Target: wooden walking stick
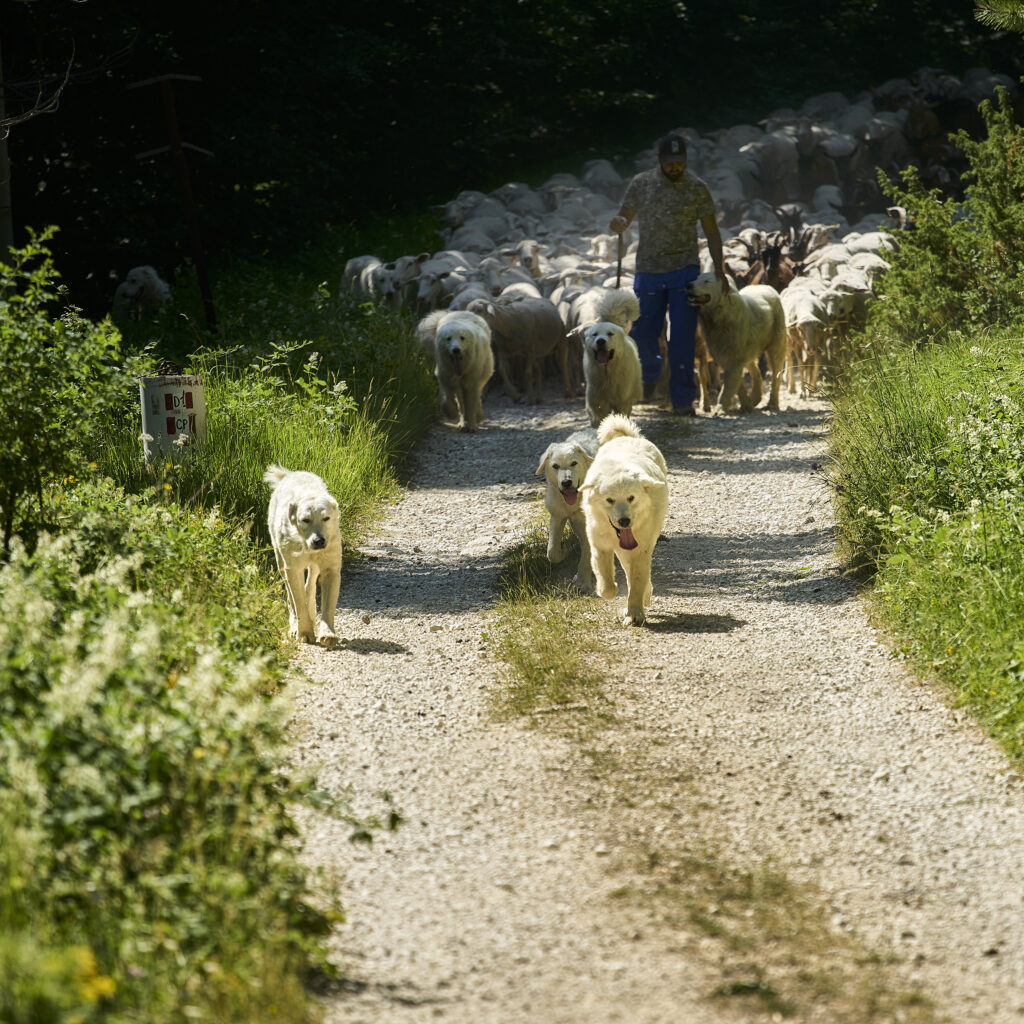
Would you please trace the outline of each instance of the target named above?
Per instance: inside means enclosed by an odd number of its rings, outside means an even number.
[[[616,290],[620,287],[623,253],[623,234],[618,232],[617,255],[617,263]]]

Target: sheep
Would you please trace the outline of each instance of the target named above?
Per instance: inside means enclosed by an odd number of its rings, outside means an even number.
[[[582,171],[582,181],[589,188],[615,202],[621,199],[626,183],[607,159],[595,159],[584,163]]]
[[[794,290],[788,289],[780,293],[787,328],[788,350],[786,368],[789,379],[788,389],[791,394],[796,392],[795,376],[799,369],[802,395],[806,396],[816,385],[824,346],[828,317],[824,302],[808,288]]]
[[[500,372],[507,393],[513,401],[521,401],[523,396],[512,381],[510,362],[521,357],[525,362],[526,398],[533,404],[541,400],[541,361],[548,355],[554,355],[561,369],[566,396],[570,396],[565,327],[555,307],[548,299],[519,295],[507,295],[492,301],[477,299],[469,304],[468,309],[482,317],[489,325]]]

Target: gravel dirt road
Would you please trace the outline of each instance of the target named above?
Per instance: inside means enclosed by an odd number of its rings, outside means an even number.
[[[654,601],[647,629],[621,626],[622,599],[600,603],[597,625],[606,659],[608,705],[507,720],[492,712],[503,678],[484,635],[494,630],[500,553],[541,517],[538,459],[547,445],[585,424],[581,399],[518,407],[493,394],[485,399],[486,430],[474,436],[438,424],[418,450],[409,485],[343,572],[337,650],[302,650],[293,729],[295,763],[319,769],[321,782],[368,814],[381,809],[380,791],[391,793],[406,822],[368,847],[350,844],[348,826],[306,811],[300,817],[309,859],[341,893],[348,917],[332,937],[332,954],[345,980],[323,995],[327,1024],[445,1021],[451,1024],[589,1024],[796,1020],[829,1022],[916,1021],[998,1024],[1024,1021],[1024,794],[1020,778],[971,720],[892,657],[835,552],[829,486],[812,467],[823,459],[826,404],[784,395],[782,413],[681,421],[647,405],[634,416],[665,456],[670,470],[670,513],[653,564]]]

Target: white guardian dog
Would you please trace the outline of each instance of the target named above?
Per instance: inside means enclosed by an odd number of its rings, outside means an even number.
[[[566,553],[563,543],[564,528],[567,522],[579,540],[580,556],[573,584],[585,592],[593,591],[593,580],[590,549],[587,537],[585,516],[579,490],[598,450],[597,432],[592,429],[584,429],[571,434],[564,442],[551,443],[542,456],[536,473],[546,477],[545,506],[549,514],[547,556],[552,565],[561,562]]]
[[[422,319],[415,330],[420,346],[433,352],[435,363],[435,376],[438,382],[441,412],[446,419],[457,420],[460,428],[467,431],[476,431],[483,421],[482,392],[495,370],[490,327],[482,317],[472,312],[435,310]]]
[[[642,397],[642,371],[636,344],[620,325],[609,321],[599,321],[584,330],[583,363],[585,386],[585,406],[592,427],[597,427],[605,417],[614,412],[627,417]]]
[[[643,436],[635,423],[626,416],[614,414],[604,419],[597,430],[599,448],[582,487],[587,532],[597,595],[607,599],[616,597],[615,558],[621,563],[627,582],[627,606],[624,621],[625,625],[643,625],[652,596],[651,569],[653,552],[666,516],[668,504],[667,468],[660,450]]]
[[[288,470],[272,463],[262,479],[273,487],[268,510],[268,526],[277,564],[284,580],[289,610],[290,633],[303,643],[319,642],[326,647],[332,647],[339,641],[333,625],[340,586],[342,551],[338,505],[319,476],[310,472]],[[320,584],[321,610],[318,617],[316,603],[318,579]]]
[[[753,284],[738,291],[732,281],[725,289],[715,273],[704,273],[686,285],[689,301],[698,308],[700,323],[710,355],[720,367],[722,374],[722,390],[718,401],[721,412],[729,412],[738,396],[742,410],[750,411],[761,399],[761,378],[757,363],[762,353],[766,354],[772,374],[771,390],[767,409],[778,412],[781,379],[787,356],[787,332],[785,316],[779,294],[773,287]],[[749,394],[743,385],[743,369],[750,369],[754,389]]]

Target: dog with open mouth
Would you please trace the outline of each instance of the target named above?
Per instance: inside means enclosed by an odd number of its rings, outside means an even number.
[[[611,414],[597,428],[598,451],[581,487],[596,594],[607,599],[616,597],[615,560],[623,567],[627,585],[626,625],[643,625],[652,597],[651,569],[654,549],[662,530],[668,507],[667,467],[660,450],[643,436],[637,424],[625,415]]]
[[[643,391],[641,365],[636,344],[620,325],[609,321],[600,321],[586,328],[584,335],[583,365],[585,385],[585,406],[591,426],[596,428],[607,415],[615,413],[627,416],[631,413],[633,406],[641,400]]]
[[[557,564],[565,558],[566,551],[563,544],[564,526],[569,523],[580,543],[580,557],[573,585],[587,593],[593,591],[593,578],[589,544],[587,538],[585,517],[579,491],[598,449],[598,438],[595,429],[588,428],[573,433],[563,441],[550,444],[542,456],[536,473],[546,477],[545,506],[549,514],[547,557],[552,564]]]
[[[438,311],[428,314],[417,324],[416,335],[420,345],[434,356],[441,412],[446,419],[457,420],[460,428],[466,431],[476,431],[483,422],[482,393],[495,370],[490,327],[482,317],[469,311]]]

